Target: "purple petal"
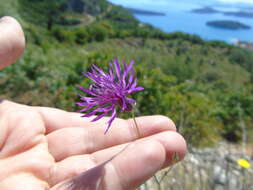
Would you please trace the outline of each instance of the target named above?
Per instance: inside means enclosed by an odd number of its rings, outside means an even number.
[[[104,76],[105,75],[106,75],[103,70],[98,67],[97,66],[93,64],[92,67],[96,69],[100,74]]]
[[[82,73],[82,74],[94,82],[96,82],[94,78],[91,73],[87,72],[88,73]]]
[[[134,99],[130,98],[126,98],[126,101],[131,104],[134,104],[136,101]]]
[[[102,104],[104,103],[100,104],[99,105],[99,106],[92,111],[95,112],[101,112],[108,113],[108,112],[113,110],[115,106],[113,104],[109,106],[104,106],[108,104]]]
[[[94,118],[91,122],[94,122],[100,119],[106,115],[108,113],[103,113]]]
[[[80,99],[90,104],[96,103],[96,99],[93,97],[81,97]]]
[[[107,112],[111,111],[111,107],[101,108],[100,107],[96,109],[96,112]]]
[[[93,111],[91,112],[86,114],[81,117],[89,117],[94,115],[98,112],[97,111]]]
[[[81,106],[90,106],[92,104],[85,102],[75,102],[76,105]],[[94,105],[94,104],[93,103],[93,105]]]
[[[97,95],[90,90],[84,88],[80,86],[77,86],[77,88],[78,88],[84,92],[91,95],[95,96]]]
[[[128,87],[131,85],[134,79],[134,74],[130,74],[128,81]]]
[[[122,98],[122,104],[121,111],[125,111],[125,110],[127,107],[125,98]]]
[[[131,70],[133,67],[134,61],[132,60],[128,66],[126,70],[125,70],[123,75],[127,76],[127,75]]]
[[[115,58],[114,62],[115,70],[118,78],[120,81],[120,76],[121,70],[120,69],[120,65],[117,58],[116,60]]]
[[[106,134],[108,131],[113,121],[116,117],[116,110],[114,107],[110,120],[109,119],[108,124],[107,129],[106,129],[104,134]]]
[[[136,77],[133,83],[132,82],[131,88],[135,88],[137,84],[137,80]]]
[[[80,112],[84,112],[92,108],[94,105],[90,106],[87,106],[87,107],[77,111],[77,112],[82,113]]]
[[[114,78],[113,71],[113,69],[114,71],[113,66],[111,62],[109,65],[109,73],[110,77]]]
[[[135,88],[136,90],[134,91],[141,91],[145,89],[142,87],[137,87]]]
[[[127,74],[126,73],[127,67],[128,67],[126,62],[124,60],[123,63],[123,70],[124,68],[123,72],[123,76],[125,76],[125,78]]]
[[[144,90],[144,88],[142,87],[135,87],[137,88],[133,88],[129,90],[128,89],[128,94],[134,93],[140,91]]]

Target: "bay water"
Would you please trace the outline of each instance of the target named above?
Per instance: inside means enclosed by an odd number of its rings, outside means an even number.
[[[253,42],[253,17],[247,17],[229,16],[222,13],[223,12],[235,12],[241,11],[246,12],[253,13],[253,1],[247,0],[201,0],[110,0],[110,2],[127,7],[158,12],[165,13],[165,16],[137,14],[134,15],[137,19],[144,23],[147,23],[159,28],[165,32],[174,32],[178,31],[187,33],[191,34],[195,34],[206,40],[217,40],[224,41],[229,43],[233,43],[237,41],[242,41]],[[245,24],[251,27],[251,29],[245,30],[246,29],[233,30],[218,28],[211,27],[206,25],[206,22],[211,21],[219,21],[221,20],[228,20],[237,21],[241,23]],[[214,13],[195,13],[191,10],[204,8],[205,7],[210,7],[214,9],[222,12]]]

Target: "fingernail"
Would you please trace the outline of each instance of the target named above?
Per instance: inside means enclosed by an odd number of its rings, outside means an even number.
[[[7,16],[4,16],[0,18],[0,22],[2,22],[7,20],[11,17]]]
[[[10,16],[4,16],[0,18],[0,22],[5,22],[6,23],[15,21],[16,22],[17,22],[16,19]]]

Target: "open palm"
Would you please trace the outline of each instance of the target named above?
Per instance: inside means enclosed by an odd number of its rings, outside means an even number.
[[[187,148],[184,139],[178,134],[172,121],[163,116],[149,116],[137,118],[137,122],[139,126],[141,137],[137,140],[133,122],[132,120],[115,119],[109,132],[105,136],[104,133],[107,119],[103,119],[97,122],[91,123],[89,119],[81,118],[79,114],[64,111],[52,108],[26,106],[8,101],[2,100],[0,106],[0,189],[11,190],[21,189],[28,190],[43,190],[47,189],[56,190],[78,190],[85,189],[94,190],[98,189],[105,190],[130,190],[137,187],[159,170],[170,164],[174,153],[178,153],[182,159]],[[0,38],[0,50],[6,51],[0,51],[0,68],[7,66],[15,60],[22,54],[24,47],[23,33],[21,27],[13,18],[6,17],[0,21],[0,31],[5,37]]]

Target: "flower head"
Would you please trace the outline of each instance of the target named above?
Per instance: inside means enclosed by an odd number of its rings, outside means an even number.
[[[237,164],[243,168],[247,169],[251,167],[251,165],[249,161],[245,159],[244,159],[240,158],[242,159],[237,160]]]
[[[127,96],[131,94],[144,89],[145,88],[137,86],[137,79],[134,74],[134,69],[133,67],[134,61],[131,61],[128,65],[123,60],[123,64],[122,68],[117,58],[115,59],[112,64],[110,63],[108,74],[100,68],[94,65],[91,67],[91,71],[83,74],[90,79],[93,83],[89,87],[89,89],[86,89],[80,86],[78,88],[89,95],[87,97],[81,96],[81,102],[75,103],[80,106],[84,106],[85,107],[77,112],[85,112],[89,110],[90,112],[82,116],[85,117],[89,117],[94,115],[98,115],[91,122],[97,121],[108,114],[111,114],[106,131],[104,132],[106,133],[110,127],[117,114],[117,109],[123,112],[127,111],[131,111],[134,104],[135,104],[135,100]]]

